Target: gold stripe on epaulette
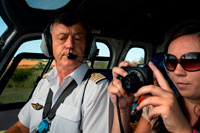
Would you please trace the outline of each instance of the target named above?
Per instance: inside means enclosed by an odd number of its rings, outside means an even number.
[[[98,82],[106,78],[105,76],[99,73],[93,73],[92,72],[91,77],[90,79],[97,84]]]
[[[47,73],[45,73],[42,77],[43,79],[47,77]]]

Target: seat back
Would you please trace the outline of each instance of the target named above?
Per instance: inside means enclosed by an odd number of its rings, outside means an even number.
[[[168,82],[171,88],[174,92],[176,95],[177,89],[171,80],[166,69],[165,70],[164,59],[164,54],[165,56],[164,52],[159,52],[161,53],[157,53],[153,58],[152,61],[155,66],[159,69],[165,78]]]

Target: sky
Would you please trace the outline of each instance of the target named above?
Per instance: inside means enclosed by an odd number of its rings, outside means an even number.
[[[35,40],[33,41],[25,42],[24,44],[20,46],[20,47],[16,53],[15,56],[22,52],[26,51],[27,52],[43,53],[42,52],[40,48],[41,40]],[[140,48],[133,48],[135,49],[131,49],[128,53],[125,60],[132,62],[133,61],[138,61],[142,58],[140,57],[144,57],[144,50]],[[108,48],[105,44],[101,43],[97,43],[97,48],[100,49],[99,54],[99,56],[109,57],[110,55],[109,49]],[[1,17],[0,18],[0,37],[7,28],[6,24],[3,21]]]
[[[6,24],[4,23],[1,17],[0,15],[0,37],[7,28]]]

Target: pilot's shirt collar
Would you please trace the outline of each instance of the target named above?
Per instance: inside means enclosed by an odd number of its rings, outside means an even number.
[[[86,64],[88,63],[83,63],[69,75],[64,78],[62,83],[63,84],[59,86],[59,76],[58,78],[56,67],[53,68],[52,71],[50,71],[47,75],[47,79],[49,83],[49,86],[53,92],[53,96],[55,99],[56,100],[57,98],[71,81],[74,79],[79,86],[83,80],[85,75],[89,68],[90,67]]]

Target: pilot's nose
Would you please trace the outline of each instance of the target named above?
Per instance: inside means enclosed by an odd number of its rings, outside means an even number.
[[[73,40],[71,36],[70,35],[65,43],[67,49],[73,49],[74,47]]]

